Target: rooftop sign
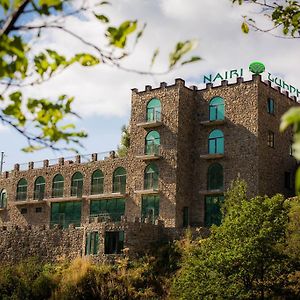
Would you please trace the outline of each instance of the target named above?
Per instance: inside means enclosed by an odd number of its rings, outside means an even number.
[[[203,76],[203,82],[204,84],[209,83],[213,83],[220,80],[227,80],[240,77],[244,77],[243,76],[245,72],[243,68],[239,68],[241,69],[235,69],[227,71],[220,73],[212,74]],[[283,89],[288,91],[293,95],[294,95],[299,98],[300,94],[300,90],[291,85],[287,83],[282,79],[276,76],[274,76],[269,72],[267,72],[267,78],[270,82]],[[249,66],[249,71],[254,74],[256,75],[263,74],[265,71],[265,67],[263,63],[255,61],[256,62],[252,62]]]

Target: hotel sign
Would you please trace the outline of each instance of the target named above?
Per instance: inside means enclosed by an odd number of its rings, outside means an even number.
[[[227,71],[220,73],[212,74],[208,75],[204,75],[203,80],[203,84],[209,83],[213,83],[220,80],[227,80],[235,78],[242,77],[245,72],[243,68],[239,68],[241,69],[235,69]],[[300,90],[293,86],[287,83],[282,79],[278,77],[273,75],[269,72],[267,72],[268,78],[269,81],[279,87],[290,92],[292,94],[298,97],[300,96]],[[249,65],[249,71],[254,74],[258,75],[264,73],[265,71],[265,65],[259,62],[254,62]]]

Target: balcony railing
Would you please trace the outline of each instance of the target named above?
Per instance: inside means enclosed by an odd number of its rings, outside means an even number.
[[[43,200],[45,197],[45,191],[34,191],[34,200]]]
[[[154,109],[152,110],[148,109],[146,120],[146,122],[161,122],[161,112],[159,111],[154,110]]]
[[[126,184],[121,182],[114,182],[113,185],[113,193],[118,193],[125,194],[126,192]]]
[[[27,198],[27,192],[17,192],[16,197],[16,201],[25,201]]]
[[[91,185],[91,193],[89,194],[94,195],[99,194],[103,194],[103,184],[95,184]]]
[[[160,153],[160,145],[154,144],[149,144],[151,145],[146,145],[145,149],[145,153],[143,154],[148,155],[159,155]]]
[[[53,191],[52,192],[51,197],[54,198],[62,198],[64,195],[64,189],[62,188],[55,188],[51,190]]]
[[[77,197],[82,197],[83,192],[83,188],[78,186],[75,186],[71,187],[71,196],[74,197],[74,196]]]
[[[104,213],[92,214],[90,215],[89,220],[91,222],[93,222],[97,217],[100,222],[107,222],[112,221],[114,222],[121,221],[121,217],[125,214],[124,213],[108,212],[102,212]]]

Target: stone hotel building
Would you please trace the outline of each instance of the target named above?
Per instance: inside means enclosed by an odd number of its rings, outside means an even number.
[[[71,257],[89,255],[95,258],[103,257],[107,254],[119,254],[124,248],[130,254],[138,253],[146,249],[151,243],[167,238],[172,239],[186,226],[205,228],[220,222],[220,204],[224,198],[224,192],[238,176],[247,181],[249,196],[281,193],[288,197],[293,195],[293,176],[297,162],[292,156],[291,150],[292,132],[279,133],[280,116],[291,107],[298,105],[295,99],[271,86],[271,82],[263,82],[260,76],[254,74],[251,81],[238,78],[236,83],[230,84],[224,80],[218,87],[208,83],[205,89],[198,90],[196,86],[186,87],[183,79],[176,79],[172,86],[162,82],[157,89],[147,85],[142,92],[132,88],[132,106],[130,124],[131,143],[126,157],[119,157],[112,151],[104,155],[95,153],[90,156],[77,156],[73,159],[60,158],[56,162],[45,160],[41,163],[29,162],[27,166],[16,164],[13,171],[0,174],[0,260],[13,261],[32,255],[38,255],[47,260],[54,260],[60,256]]]

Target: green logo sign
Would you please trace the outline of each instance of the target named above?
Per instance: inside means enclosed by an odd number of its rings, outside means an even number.
[[[263,63],[259,62],[252,62],[249,66],[249,71],[250,71],[255,74],[258,75],[264,72],[265,71],[265,67]]]

